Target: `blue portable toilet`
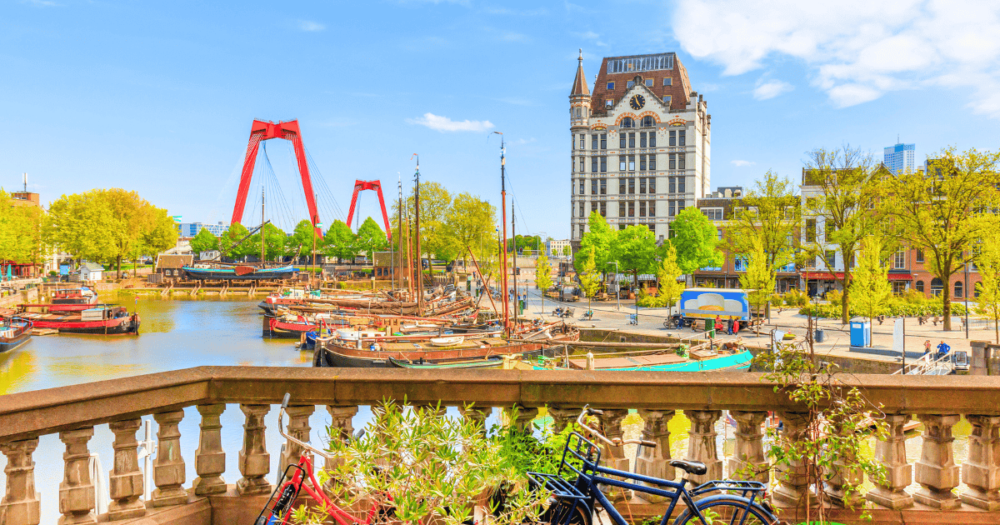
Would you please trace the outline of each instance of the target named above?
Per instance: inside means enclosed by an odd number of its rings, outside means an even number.
[[[869,347],[871,343],[870,334],[870,323],[867,319],[861,318],[853,318],[850,323],[850,341],[852,347]]]

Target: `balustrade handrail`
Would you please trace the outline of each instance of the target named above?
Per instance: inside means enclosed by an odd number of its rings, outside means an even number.
[[[418,404],[460,405],[473,403],[479,406],[578,407],[588,404],[605,408],[628,408],[767,411],[795,409],[785,394],[774,393],[772,384],[760,381],[760,374],[741,372],[653,372],[471,370],[332,369],[273,367],[222,367],[208,366],[0,396],[0,443],[207,403],[279,404],[287,391],[298,405],[371,405],[388,398]],[[1000,376],[898,376],[867,374],[843,375],[844,384],[860,386],[864,394],[888,413],[912,414],[933,413],[1000,415]]]

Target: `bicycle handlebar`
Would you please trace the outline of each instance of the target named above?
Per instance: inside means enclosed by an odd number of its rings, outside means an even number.
[[[290,442],[299,446],[306,450],[310,451],[319,456],[331,461],[337,459],[333,456],[325,451],[312,446],[307,442],[302,441],[286,433],[283,422],[283,417],[290,401],[290,393],[286,393],[283,399],[278,415],[278,428],[279,434]],[[362,436],[364,431],[362,428],[361,432]]]
[[[584,417],[590,415],[603,415],[605,411],[597,409],[593,409],[588,406],[583,408],[577,419],[577,424],[589,434],[610,446],[616,447],[630,444],[634,444],[640,446],[654,447],[658,444],[653,441],[635,439],[623,440],[619,438],[608,438],[595,429],[591,427],[584,422]]]

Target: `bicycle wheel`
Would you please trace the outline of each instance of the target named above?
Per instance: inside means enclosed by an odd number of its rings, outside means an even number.
[[[674,521],[675,525],[713,525],[734,523],[745,525],[775,525],[780,523],[778,519],[765,509],[755,503],[747,509],[747,500],[740,498],[725,496],[718,496],[697,502],[697,508],[711,523],[702,523],[691,510],[686,510]]]
[[[592,515],[588,507],[582,502],[577,503],[576,507],[571,510],[572,502],[567,500],[556,500],[539,518],[539,523],[547,525],[591,525],[592,519]]]

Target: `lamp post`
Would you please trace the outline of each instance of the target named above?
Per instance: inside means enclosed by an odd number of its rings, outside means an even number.
[[[619,272],[618,261],[611,261],[606,264],[614,264],[616,269],[615,276],[616,298],[616,310],[620,312],[620,291]]]

